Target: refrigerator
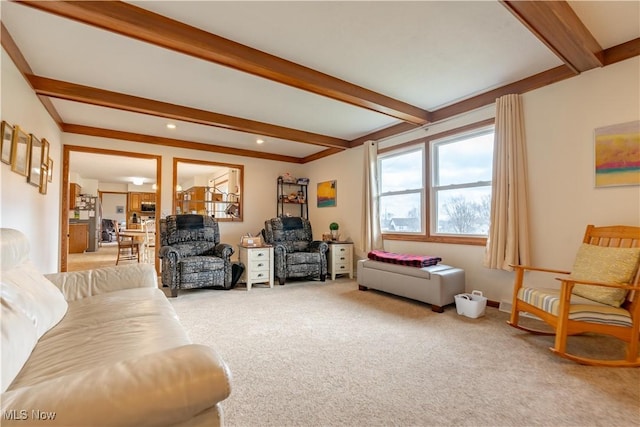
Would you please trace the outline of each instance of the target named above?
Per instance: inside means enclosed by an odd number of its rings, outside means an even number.
[[[97,196],[85,195],[79,195],[76,200],[76,219],[82,222],[88,222],[88,244],[86,252],[93,252],[98,251],[101,231],[101,211],[100,200]]]

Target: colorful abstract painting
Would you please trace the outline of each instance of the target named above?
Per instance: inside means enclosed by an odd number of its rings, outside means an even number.
[[[640,121],[635,121],[595,129],[595,187],[603,187],[640,184]]]
[[[336,180],[321,182],[317,184],[317,207],[335,207],[337,200],[337,195]]]

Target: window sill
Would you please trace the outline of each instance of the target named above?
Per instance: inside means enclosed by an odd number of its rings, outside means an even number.
[[[477,246],[486,246],[487,239],[486,237],[446,236],[435,236],[415,235],[383,233],[383,240],[395,240],[402,241],[423,242],[468,245]]]

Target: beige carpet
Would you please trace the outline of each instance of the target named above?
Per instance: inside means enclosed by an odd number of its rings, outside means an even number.
[[[346,278],[332,282],[294,282],[272,288],[257,287],[248,292],[243,287],[228,291],[203,290],[181,291],[178,298],[170,299],[194,342],[212,345],[227,362],[232,373],[232,395],[223,404],[227,426],[599,426],[639,426],[640,369],[602,368],[581,366],[552,355],[548,350],[552,338],[532,336],[505,325],[507,314],[488,307],[486,317],[475,319],[458,316],[453,305],[442,314],[433,313],[429,306],[374,291],[358,292],[356,283]],[[621,349],[614,341],[593,337],[572,338],[576,350],[617,352]]]

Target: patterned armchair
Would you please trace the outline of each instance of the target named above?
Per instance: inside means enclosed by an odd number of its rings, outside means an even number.
[[[299,217],[278,217],[265,221],[264,237],[266,243],[274,246],[274,273],[278,280],[280,285],[284,285],[286,278],[300,278],[313,277],[325,281],[327,270],[327,262],[326,253],[328,249],[328,243],[321,241],[313,241],[312,231],[310,223],[307,219]]]
[[[178,289],[185,289],[207,287],[219,289],[230,289],[232,281],[232,264],[230,258],[234,252],[232,246],[228,244],[221,244],[218,222],[210,216],[189,214],[187,215],[172,215],[160,220],[160,246],[159,256],[162,260],[162,283],[170,288],[172,297],[177,297]]]

